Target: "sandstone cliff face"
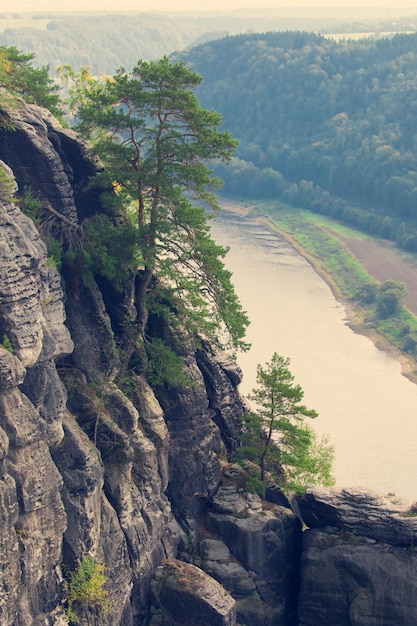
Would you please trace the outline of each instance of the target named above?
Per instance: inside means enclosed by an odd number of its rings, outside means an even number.
[[[194,351],[185,331],[173,338],[192,384],[156,397],[140,367],[130,376],[128,390],[124,384],[125,354],[120,335],[121,320],[132,318],[132,289],[116,295],[101,279],[84,284],[64,266],[62,277],[49,258],[36,226],[0,186],[0,618],[1,626],[63,626],[68,623],[68,577],[86,556],[105,566],[108,601],[101,607],[93,602],[74,601],[73,608],[83,626],[236,626],[416,626],[416,521],[397,503],[362,492],[312,490],[296,500],[293,513],[280,491],[270,491],[268,502],[245,492],[243,470],[228,464],[228,454],[237,443],[245,404],[238,392],[241,371],[227,355],[215,353],[208,344]],[[100,189],[86,186],[98,167],[72,132],[62,129],[49,113],[34,106],[23,106],[12,113],[15,130],[0,132],[0,166],[16,180],[20,192],[27,188],[40,197],[51,222],[62,238],[77,236],[81,221],[100,210]],[[301,518],[309,529],[302,532]]]
[[[409,626],[417,623],[417,554],[416,545],[417,517],[411,515],[404,504],[393,496],[383,496],[356,489],[334,490],[313,489],[298,499],[299,511],[310,528],[303,535],[303,549],[300,572],[299,626],[393,626],[401,624]]]
[[[235,366],[226,366],[213,354],[207,352],[203,377],[194,353],[183,355],[193,385],[172,395],[165,414],[143,375],[138,374],[132,402],[114,382],[121,368],[121,359],[104,297],[97,284],[72,286],[72,277],[67,272],[65,284],[47,256],[46,249],[33,222],[22,214],[16,203],[3,199],[0,204],[0,328],[2,345],[0,349],[1,533],[2,588],[0,594],[1,623],[5,625],[67,624],[64,608],[66,592],[61,573],[74,568],[86,554],[105,565],[110,602],[105,613],[80,604],[76,608],[82,623],[114,626],[147,623],[151,578],[159,564],[175,555],[184,530],[196,527],[205,502],[217,489],[227,445],[214,418],[221,419],[226,412],[230,429],[236,434],[244,407],[235,387],[240,375]],[[51,215],[58,222],[62,214],[62,228],[76,228],[82,218],[97,210],[98,194],[84,189],[96,167],[71,132],[63,130],[47,112],[35,107],[23,107],[13,112],[14,130],[1,133],[0,157],[12,171],[20,190],[27,187],[52,208]],[[209,376],[216,392],[207,393],[204,375]]]

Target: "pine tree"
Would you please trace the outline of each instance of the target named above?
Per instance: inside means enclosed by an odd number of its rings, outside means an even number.
[[[319,442],[312,428],[305,422],[305,418],[316,418],[318,414],[301,403],[304,393],[300,385],[294,384],[294,378],[289,369],[290,360],[274,353],[270,362],[263,366],[257,365],[257,386],[249,397],[255,404],[254,414],[259,427],[252,430],[257,441],[256,446],[259,452],[260,477],[263,482],[271,459],[275,464],[278,460],[284,471],[286,487],[299,488],[308,484],[334,484],[331,474],[333,458],[333,449],[325,437]],[[259,423],[263,429],[260,436]]]
[[[158,61],[140,61],[129,74],[122,68],[112,77],[93,78],[86,69],[77,74],[67,67],[64,74],[73,81],[72,104],[79,120],[78,129],[93,142],[94,150],[105,166],[105,175],[124,204],[127,213],[134,217],[142,265],[136,290],[137,321],[141,332],[145,337],[150,307],[155,300],[155,285],[163,289],[167,310],[177,310],[195,336],[202,333],[219,341],[222,329],[229,335],[235,347],[245,348],[244,337],[248,320],[242,309],[231,282],[231,274],[225,268],[222,260],[228,251],[214,242],[210,235],[208,207],[215,212],[220,208],[213,190],[221,184],[208,167],[212,158],[227,162],[232,156],[237,143],[228,132],[218,130],[221,120],[220,114],[202,109],[194,92],[201,80],[200,76],[187,68],[183,62],[173,64],[165,57]]]

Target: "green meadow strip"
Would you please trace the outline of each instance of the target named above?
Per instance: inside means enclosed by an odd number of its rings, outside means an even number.
[[[314,268],[317,273],[328,283],[336,298],[347,306],[351,326],[354,331],[369,336],[379,348],[391,353],[401,360],[404,375],[417,383],[417,318],[404,307],[394,316],[384,319],[377,317],[375,305],[365,305],[359,302],[357,297],[361,289],[367,285],[377,285],[378,281],[369,275],[361,263],[347,248],[344,243],[329,231],[357,238],[367,238],[367,235],[341,225],[321,215],[301,209],[295,209],[281,202],[257,202],[253,213],[267,223],[268,227],[280,233]]]

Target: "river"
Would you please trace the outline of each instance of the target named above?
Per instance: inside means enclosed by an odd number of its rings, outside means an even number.
[[[243,394],[249,393],[256,383],[256,367],[258,363],[265,364],[275,352],[290,359],[290,370],[304,391],[304,405],[319,412],[319,417],[310,422],[319,436],[326,433],[335,448],[334,474],[337,486],[357,486],[383,493],[389,492],[412,502],[417,501],[417,387],[402,375],[400,364],[393,358],[376,348],[370,339],[354,333],[347,324],[344,306],[336,301],[328,285],[318,276],[309,263],[278,235],[251,221],[224,211],[212,226],[213,237],[219,244],[231,247],[224,264],[233,274],[233,283],[251,322],[247,337],[252,346],[249,352],[237,355],[244,377],[240,388]]]

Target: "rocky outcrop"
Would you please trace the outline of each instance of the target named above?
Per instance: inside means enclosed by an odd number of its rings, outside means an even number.
[[[2,137],[0,151],[0,157],[12,170],[21,192],[28,191],[48,202],[56,212],[74,224],[76,224],[85,217],[93,214],[100,208],[99,199],[102,189],[87,189],[86,185],[90,176],[94,176],[99,166],[88,155],[87,147],[74,132],[63,128],[48,110],[32,105],[22,104],[10,110],[2,110],[3,117],[10,120],[9,128],[2,128]]]
[[[412,625],[417,623],[416,591],[417,587],[417,563],[416,538],[417,518],[411,515],[405,504],[392,496],[383,496],[359,490],[331,490],[315,489],[296,499],[299,510],[310,529],[303,533],[303,547],[300,574],[299,626],[377,626]]]
[[[151,579],[160,564],[176,556],[178,543],[185,541],[185,533],[196,531],[208,500],[216,493],[229,443],[214,418],[226,414],[230,432],[237,433],[244,408],[237,390],[238,370],[210,350],[204,360],[204,377],[186,335],[177,339],[191,384],[170,394],[162,407],[140,369],[129,377],[129,395],[123,392],[125,362],[114,331],[131,312],[130,291],[118,296],[102,290],[94,280],[87,284],[65,269],[65,283],[50,258],[33,222],[21,212],[16,202],[2,193],[0,203],[0,386],[0,506],[2,586],[0,590],[1,623],[5,626],[59,625],[68,622],[65,614],[66,582],[86,555],[105,568],[107,599],[105,605],[79,602],[75,604],[80,623],[104,626],[128,626],[148,623]],[[99,207],[100,188],[89,189],[88,178],[97,171],[97,164],[89,159],[85,146],[41,108],[23,105],[8,113],[13,119],[13,130],[4,130],[0,150],[8,176],[14,175],[20,192],[29,187],[65,245],[67,228],[74,235],[83,219],[95,213]],[[234,601],[226,594],[223,624],[234,624]],[[201,603],[211,607],[202,586]],[[218,388],[207,392],[206,377]],[[221,596],[219,584],[213,580],[210,584]]]
[[[229,374],[215,354],[207,351],[204,358],[204,373],[200,371],[201,351],[198,358],[187,356],[186,361],[187,374],[193,384],[187,387],[178,389],[167,401],[161,400],[170,437],[169,462],[174,480],[169,483],[169,497],[177,516],[182,518],[190,532],[196,532],[200,516],[206,512],[207,503],[217,491],[230,444],[228,437],[229,428],[224,438],[219,422],[226,420],[231,423],[233,414],[235,424],[233,428],[236,432],[240,426],[245,407],[240,397],[236,392],[236,384],[231,381]],[[240,380],[239,369],[235,368],[236,381]],[[206,381],[210,374],[210,386],[207,392]],[[216,394],[211,390],[216,388]]]
[[[297,618],[298,576],[301,542],[301,523],[291,510],[262,500],[257,494],[247,493],[242,484],[245,472],[236,466],[230,465],[224,472],[224,482],[215,495],[206,520],[205,531],[198,545],[193,561],[222,584],[236,601],[238,623],[248,626],[295,626]]]
[[[67,519],[61,496],[62,478],[51,456],[51,450],[58,446],[63,437],[62,420],[65,409],[66,392],[56,373],[55,359],[72,350],[73,345],[64,321],[63,295],[59,274],[47,261],[46,250],[31,220],[24,216],[12,201],[3,200],[0,204],[0,335],[2,342],[0,349],[0,406],[1,472],[0,484],[1,500],[1,538],[2,584],[0,597],[1,621],[7,626],[32,624],[35,618],[50,623],[58,624],[65,623],[61,600],[62,596],[62,538],[67,526]]]
[[[27,187],[39,200],[44,219],[64,246],[82,233],[82,221],[100,211],[100,185],[87,185],[99,168],[73,133],[62,128],[49,113],[37,107],[22,105],[6,113],[14,122],[1,132],[0,167],[17,182],[5,185],[0,177],[0,569],[0,621],[2,626],[63,626],[68,624],[67,601],[71,576],[88,557],[105,572],[105,600],[75,598],[72,607],[83,626],[201,626],[205,624],[226,626],[416,626],[416,519],[396,499],[354,490],[310,490],[296,499],[292,512],[280,489],[268,484],[266,500],[247,492],[245,470],[229,464],[230,453],[236,446],[246,406],[238,391],[241,374],[233,359],[204,343],[195,351],[186,332],[164,328],[158,323],[152,331],[167,338],[181,359],[190,384],[167,390],[151,387],[146,376],[144,347],[135,337],[132,277],[127,276],[123,290],[115,292],[102,276],[83,281],[68,262],[60,275],[31,219],[25,216],[11,194],[17,185],[20,197]],[[127,370],[131,356],[136,367]]]
[[[229,450],[234,450],[239,442],[241,423],[236,417],[244,414],[248,409],[242,398],[236,395],[236,387],[241,383],[242,373],[235,360],[225,353],[215,354],[209,345],[205,345],[205,349],[197,351],[197,364],[203,376],[210,408],[213,412],[213,419],[218,426]]]
[[[391,494],[383,495],[360,489],[324,489],[316,488],[297,498],[297,504],[301,516],[307,525],[311,528],[335,527],[341,530],[389,544],[406,547],[417,545],[417,517],[410,516],[410,505]]]
[[[205,624],[212,626],[236,626],[236,611],[235,602],[223,587],[197,567],[177,560],[170,560],[163,563],[157,570],[152,586],[152,605],[150,626],[201,626]]]

